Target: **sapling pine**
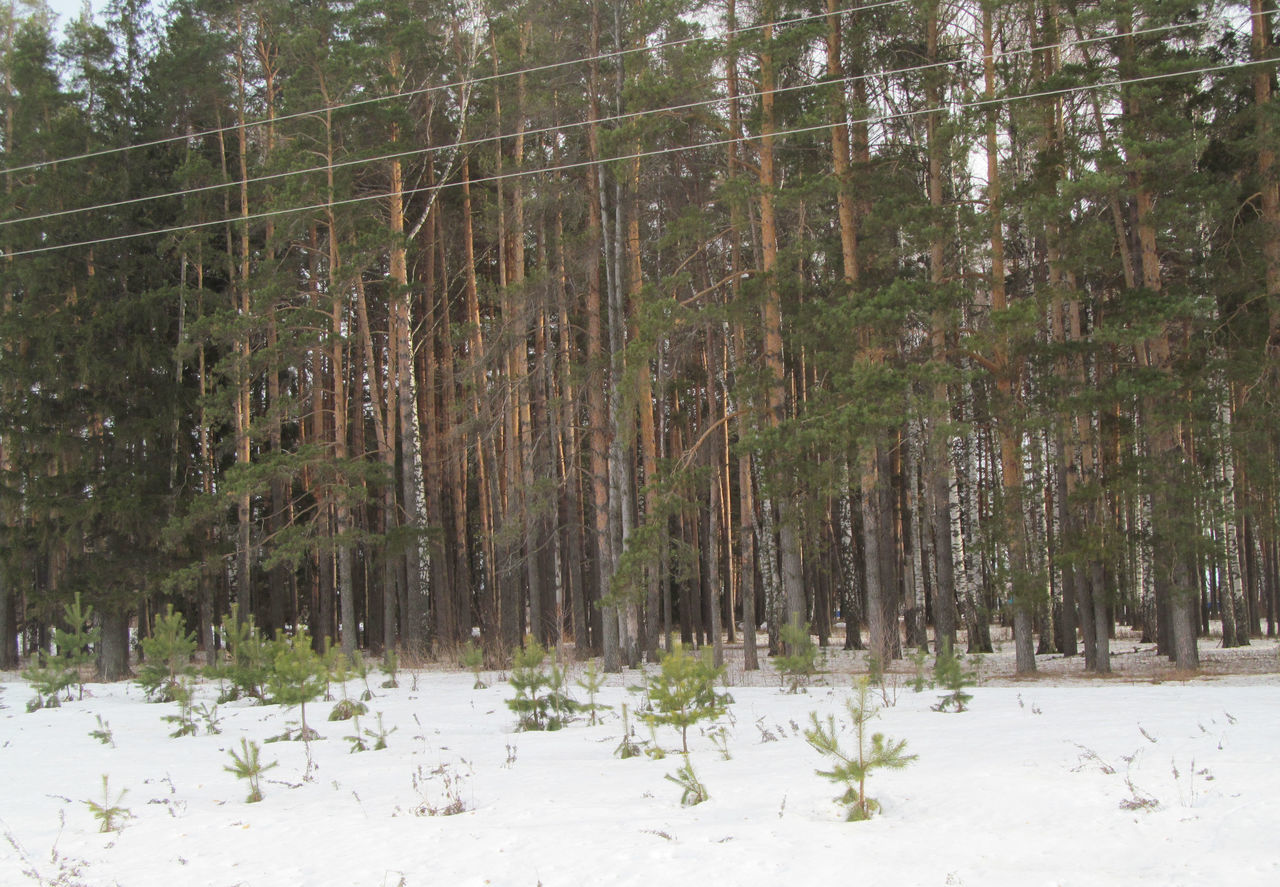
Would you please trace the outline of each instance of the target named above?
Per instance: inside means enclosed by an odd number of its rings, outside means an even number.
[[[729,749],[729,732],[722,724],[710,730],[707,731],[707,735],[714,745],[724,761],[728,761],[733,758]]]
[[[596,702],[598,694],[604,683],[605,676],[596,670],[595,664],[591,663],[587,667],[576,684],[586,692],[588,699],[587,703],[579,703],[578,708],[582,711],[589,713],[589,725],[594,726],[600,722],[596,712],[611,710],[612,706]]]
[[[659,671],[648,677],[645,687],[651,709],[641,715],[651,725],[668,725],[680,730],[683,753],[688,754],[687,733],[689,727],[703,720],[713,721],[723,715],[733,700],[729,694],[716,692],[715,685],[723,675],[724,667],[713,665],[709,649],[696,656],[681,647],[677,647],[662,657]]]
[[[151,635],[140,642],[144,658],[138,672],[137,682],[144,688],[147,696],[155,701],[177,701],[176,687],[192,673],[191,657],[197,647],[195,635],[187,632],[183,615],[175,611],[170,603],[164,613],[156,618]]]
[[[353,735],[344,737],[351,745],[351,753],[362,752],[370,750],[382,750],[387,748],[387,738],[398,728],[392,727],[388,729],[383,725],[383,714],[379,711],[376,715],[377,728],[362,728],[358,717],[353,718]]]
[[[473,689],[486,689],[488,685],[482,680],[481,676],[484,660],[483,650],[469,638],[459,650],[459,659],[462,665],[472,671],[474,678]]]
[[[384,654],[382,668],[388,678],[380,685],[385,689],[389,689],[398,688],[398,677],[399,665],[397,652],[393,649],[388,648]]]
[[[926,647],[921,646],[911,658],[914,668],[914,676],[911,685],[914,693],[922,693],[928,684],[926,665],[928,654]]]
[[[681,805],[687,807],[699,804],[709,799],[709,792],[694,771],[688,754],[683,754],[683,763],[674,774],[666,774],[665,779],[676,784],[682,788]]]
[[[300,628],[293,636],[280,639],[274,661],[274,669],[268,681],[272,700],[287,707],[299,706],[301,726],[298,738],[306,742],[319,737],[307,724],[305,717],[305,704],[322,696],[328,671],[322,659],[312,648],[311,640],[305,628]]]
[[[516,695],[506,701],[507,706],[518,715],[518,730],[558,730],[566,724],[578,705],[564,690],[565,680],[563,670],[555,664],[545,668],[547,652],[535,639],[529,638],[523,649],[515,651],[510,683]]]
[[[367,702],[373,700],[373,694],[368,682],[370,671],[370,667],[368,662],[363,656],[357,655],[352,662],[353,673],[360,678],[364,688],[359,697],[361,702]]]
[[[624,703],[621,707],[621,712],[623,731],[622,739],[613,753],[622,759],[640,756],[642,752],[641,747],[634,741],[629,721],[628,706]]]
[[[93,606],[82,606],[80,595],[77,591],[72,602],[64,605],[64,620],[69,627],[65,629],[54,627],[53,638],[56,654],[52,656],[42,651],[37,658],[37,664],[23,671],[23,676],[38,694],[27,706],[29,713],[44,707],[57,707],[61,704],[59,697],[65,690],[67,702],[71,700],[70,688],[77,685],[79,698],[83,700],[84,686],[83,670],[93,659],[92,646],[98,642],[101,630],[91,625]]]
[[[77,682],[77,675],[57,657],[52,657],[41,651],[37,658],[37,664],[30,666],[22,672],[23,678],[29,682],[36,694],[27,704],[27,712],[34,712],[46,707],[59,707],[61,703],[61,695]]]
[[[848,808],[847,819],[854,822],[867,819],[880,809],[879,803],[866,795],[866,780],[875,771],[885,769],[902,769],[917,757],[905,753],[906,740],[890,740],[880,733],[868,734],[867,723],[878,716],[879,710],[871,696],[867,679],[863,678],[855,686],[855,695],[845,701],[854,732],[855,748],[847,751],[839,745],[839,732],[833,715],[821,721],[815,711],[810,714],[811,726],[804,731],[805,740],[817,751],[835,760],[830,770],[818,770],[818,774],[845,786],[845,791],[837,800]]]
[[[936,685],[949,691],[940,697],[938,702],[932,706],[933,710],[941,712],[951,711],[964,712],[973,695],[964,690],[976,680],[976,670],[965,670],[963,658],[954,653],[951,643],[947,642],[939,653],[934,665],[934,677]]]
[[[241,753],[237,754],[234,749],[229,751],[233,764],[224,766],[224,770],[233,774],[238,778],[247,780],[251,788],[246,803],[256,803],[264,799],[261,790],[261,776],[268,770],[277,766],[278,762],[263,764],[260,758],[260,745],[256,742],[252,742],[243,737],[240,739]]]
[[[92,737],[96,739],[104,745],[108,745],[114,748],[115,744],[112,732],[108,723],[100,715],[96,715],[97,727],[88,734]]]
[[[233,604],[229,615],[222,620],[221,631],[226,649],[226,660],[217,668],[217,673],[232,685],[231,690],[222,694],[220,702],[232,701],[244,694],[262,701],[265,699],[277,648],[277,641],[263,638],[252,618],[240,619],[237,605]]]
[[[180,680],[169,687],[169,696],[179,704],[179,712],[175,715],[166,715],[162,719],[175,725],[175,731],[169,735],[174,738],[196,735],[197,727],[194,719],[193,690],[190,684],[185,680]]]
[[[119,830],[122,826],[122,821],[132,817],[132,813],[120,803],[128,791],[122,789],[113,802],[110,794],[108,782],[108,777],[105,773],[102,777],[103,799],[101,803],[89,800],[83,802],[89,809],[92,814],[99,823],[99,832],[105,833]]]
[[[194,713],[200,717],[204,725],[206,733],[210,735],[216,735],[221,733],[220,720],[217,703],[210,705],[205,702],[194,708]]]
[[[336,683],[341,689],[343,698],[336,703],[329,713],[328,721],[336,721],[347,720],[367,713],[368,709],[364,702],[350,698],[347,691],[346,683],[349,676],[348,661],[344,654],[335,649],[331,649],[330,654],[326,656],[328,663],[328,672],[331,683]],[[362,660],[358,653],[355,660]]]
[[[331,710],[328,717],[328,721],[337,721],[348,720],[368,712],[368,706],[363,702],[353,699],[345,698],[338,701]]]
[[[774,656],[772,661],[783,681],[787,683],[789,693],[797,693],[802,683],[807,684],[810,678],[818,672],[819,649],[811,637],[809,623],[799,624],[789,621],[779,629],[784,651]]]
[[[63,610],[67,629],[55,628],[53,634],[59,660],[74,674],[74,682],[78,688],[78,698],[83,701],[84,689],[84,668],[94,661],[92,647],[98,643],[102,629],[92,626],[93,609],[91,605],[82,607],[80,594],[76,591],[73,602],[64,605]]]

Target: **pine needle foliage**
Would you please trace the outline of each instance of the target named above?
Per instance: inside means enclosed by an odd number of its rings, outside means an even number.
[[[483,650],[469,638],[459,651],[459,660],[462,665],[472,671],[474,677],[473,690],[486,689],[488,685],[482,680],[481,674],[484,662]]]
[[[305,717],[305,704],[318,698],[324,693],[329,672],[324,661],[313,649],[310,636],[305,628],[300,628],[293,636],[277,638],[273,669],[268,681],[272,701],[287,707],[297,706],[300,710],[301,728],[298,738],[307,741],[317,736],[307,725]]]
[[[946,643],[934,662],[934,679],[937,686],[947,691],[932,708],[939,712],[964,712],[973,696],[964,689],[973,685],[977,678],[976,670],[966,669],[964,658],[954,652],[950,643]]]
[[[639,756],[643,753],[639,744],[634,740],[629,720],[628,706],[624,703],[621,707],[621,714],[623,730],[623,735],[619,744],[615,749],[614,754],[621,759],[626,759]]]
[[[695,806],[709,799],[710,795],[705,785],[699,778],[693,768],[687,752],[683,757],[683,763],[674,774],[666,774],[664,778],[682,788],[681,805],[685,807]]]
[[[870,693],[868,680],[864,678],[857,683],[854,695],[845,701],[854,735],[855,747],[849,751],[840,745],[840,732],[834,716],[830,715],[824,721],[814,712],[810,712],[810,727],[804,731],[805,740],[816,750],[833,760],[832,768],[815,772],[846,788],[836,801],[847,807],[847,821],[860,821],[868,819],[881,809],[879,803],[865,793],[868,776],[879,770],[904,768],[918,756],[905,753],[906,740],[892,740],[879,733],[869,733],[867,724],[878,716],[879,710]]]
[[[108,723],[104,721],[101,715],[96,715],[97,728],[90,731],[89,736],[97,740],[101,743],[114,748],[115,744],[112,732]]]
[[[140,641],[145,660],[138,670],[137,682],[142,686],[148,697],[154,701],[177,701],[175,691],[179,682],[193,671],[191,657],[198,646],[194,634],[186,632],[184,616],[169,604],[164,614],[157,617],[150,636]]]
[[[579,710],[588,713],[589,725],[594,726],[601,722],[598,713],[607,710],[611,710],[612,706],[596,702],[597,696],[603,686],[605,678],[604,674],[597,670],[593,662],[587,666],[582,675],[576,683],[587,695],[588,701],[577,705]]]
[[[250,791],[246,803],[256,803],[262,801],[261,778],[266,771],[279,765],[276,761],[266,764],[261,762],[259,744],[242,737],[240,741],[241,750],[239,754],[233,749],[229,751],[233,764],[224,766],[224,770],[233,774],[238,778],[248,780],[250,787]]]
[[[683,753],[688,754],[687,735],[688,728],[703,720],[714,721],[724,714],[733,700],[729,694],[716,692],[716,684],[723,676],[724,666],[717,667],[713,664],[710,650],[703,650],[700,655],[693,655],[680,645],[662,657],[659,671],[647,677],[646,688],[650,709],[641,715],[651,726],[668,725],[680,731]]]
[[[64,691],[68,691],[67,699],[70,700],[69,688],[76,683],[77,677],[74,671],[65,665],[61,659],[41,652],[38,657],[38,663],[22,671],[23,678],[29,682],[36,694],[28,703],[27,711],[32,712],[48,707],[57,707],[61,705],[60,697]]]
[[[809,623],[800,624],[788,622],[780,628],[780,636],[783,643],[783,652],[773,657],[773,665],[792,694],[797,693],[803,684],[807,684],[814,674],[819,673],[819,648],[811,637]]]
[[[224,693],[220,701],[231,701],[242,696],[247,696],[262,701],[266,699],[268,682],[273,671],[276,649],[276,641],[264,638],[251,617],[244,619],[239,618],[238,605],[233,604],[229,615],[223,619],[221,629],[226,651],[226,658],[217,670],[218,675],[230,683],[232,689]]]
[[[547,652],[535,639],[529,638],[523,649],[515,651],[510,682],[516,695],[505,703],[519,718],[517,729],[523,731],[560,730],[579,708],[579,704],[569,696],[565,688],[566,681],[563,669],[554,663],[546,667]]]
[[[82,700],[84,692],[84,670],[93,660],[93,647],[100,641],[101,629],[92,625],[93,609],[91,605],[82,606],[80,594],[76,592],[72,602],[65,604],[63,608],[67,629],[54,628],[54,642],[58,651],[58,657],[73,674],[78,690],[78,699]]]
[[[121,790],[113,801],[110,794],[108,777],[105,773],[102,777],[103,800],[99,802],[87,800],[83,802],[89,809],[92,814],[99,823],[99,833],[106,833],[120,830],[124,819],[131,818],[132,813],[121,804],[128,790]]]

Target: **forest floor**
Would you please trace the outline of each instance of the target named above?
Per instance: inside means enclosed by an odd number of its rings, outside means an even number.
[[[171,739],[176,704],[148,704],[136,683],[87,684],[84,698],[27,714],[30,687],[16,674],[0,674],[0,884],[100,887],[275,885],[647,885],[672,882],[770,887],[789,882],[992,887],[1039,885],[1272,885],[1280,882],[1275,826],[1280,819],[1280,656],[1271,638],[1231,651],[1202,640],[1203,674],[1179,675],[1145,645],[1123,635],[1113,643],[1113,675],[1087,678],[1078,657],[1039,656],[1037,677],[1014,678],[1012,644],[996,633],[997,652],[983,658],[969,711],[936,713],[941,690],[912,691],[912,663],[898,663],[871,697],[883,708],[873,726],[918,756],[906,769],[872,773],[865,788],[883,809],[868,822],[845,822],[839,787],[815,772],[832,764],[804,740],[811,713],[835,716],[844,748],[855,747],[846,704],[862,654],[831,651],[824,673],[798,694],[785,693],[772,672],[743,673],[739,648],[727,650],[729,715],[689,730],[689,762],[710,796],[703,804],[681,807],[682,788],[668,779],[683,765],[678,731],[636,722],[644,674],[634,670],[610,676],[597,701],[612,706],[594,726],[582,715],[557,733],[516,732],[505,672],[482,672],[487,688],[474,689],[471,673],[438,667],[400,671],[395,689],[376,671],[362,731],[386,731],[387,749],[351,754],[356,724],[326,720],[336,701],[309,703],[306,719],[323,737],[306,744],[267,741],[298,721],[299,710],[241,700],[216,706],[217,734],[202,717],[196,735]],[[261,744],[264,801],[246,804],[248,785],[226,770],[243,739]],[[667,756],[620,759],[623,703],[629,707],[633,741]],[[102,833],[91,803],[118,810],[119,830]],[[585,702],[582,663],[567,665],[573,695]],[[216,681],[201,681],[196,700],[211,707],[220,690]],[[355,680],[333,694],[357,696],[365,687]]]

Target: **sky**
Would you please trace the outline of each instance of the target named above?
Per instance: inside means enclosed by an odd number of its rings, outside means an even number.
[[[64,24],[78,16],[83,4],[83,0],[47,0],[49,6],[59,17],[59,23]],[[106,0],[91,0],[91,5],[95,11],[101,10],[106,4]]]

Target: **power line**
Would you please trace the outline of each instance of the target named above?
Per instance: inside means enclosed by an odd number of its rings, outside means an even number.
[[[512,138],[515,133],[506,133],[372,156],[351,158],[328,165],[289,170],[254,177],[243,181],[235,180],[131,198],[83,207],[52,211],[9,219],[0,219],[0,228],[8,226],[131,206],[154,201],[212,192],[243,185],[252,185],[350,167],[430,155],[440,152],[466,149]],[[594,120],[579,120],[527,130],[522,133],[525,137],[560,133],[594,124],[619,123],[641,118],[686,111],[727,103],[731,100],[727,95],[687,103],[616,114]],[[997,54],[997,60],[1052,50],[1060,50],[1113,40],[1120,36],[1107,34],[1050,44],[1023,47]],[[849,76],[839,81],[848,84],[860,81],[921,72],[954,66],[953,59],[940,62]],[[1127,36],[1151,36],[1205,25],[1204,21],[1160,26],[1131,32]],[[835,81],[817,80],[773,89],[774,95],[831,87]],[[764,92],[758,90],[737,95],[738,100],[760,97]]]
[[[1280,63],[1280,59],[1262,59],[1086,84],[1080,84],[1018,95],[956,103],[951,105],[872,115],[853,121],[869,125],[913,118],[947,110],[969,110],[1040,98],[1049,98],[1106,88],[1113,88],[1185,77]],[[77,248],[100,245],[283,216],[386,199],[395,196],[391,191],[333,201],[261,212],[237,217],[171,226],[166,228],[33,248],[9,253],[7,259]],[[758,141],[764,137],[760,134],[714,140],[692,145],[681,145],[593,160],[585,160],[550,166],[511,171],[467,180],[468,185],[477,185],[529,176],[565,172],[597,165],[630,160],[654,158],[688,151],[703,150],[743,142]],[[828,130],[833,124],[825,123],[783,130],[771,134],[774,139]],[[434,185],[405,189],[398,193],[403,197],[461,186],[464,182],[447,182]]]
[[[701,41],[722,41],[765,28],[765,23],[735,29],[731,34],[709,38],[699,36],[616,50],[559,62],[550,63],[404,91],[383,96],[374,96],[330,106],[295,112],[277,117],[245,122],[244,127],[253,128],[331,112],[468,87],[522,75],[542,73],[589,62],[624,58],[630,55],[677,47]],[[241,123],[72,155],[0,169],[0,175],[102,157],[240,130]],[[877,3],[839,10],[836,14],[872,11],[882,8],[907,4],[913,0],[883,0]],[[829,17],[832,13],[823,12],[802,15],[770,24],[776,27],[786,27]]]

